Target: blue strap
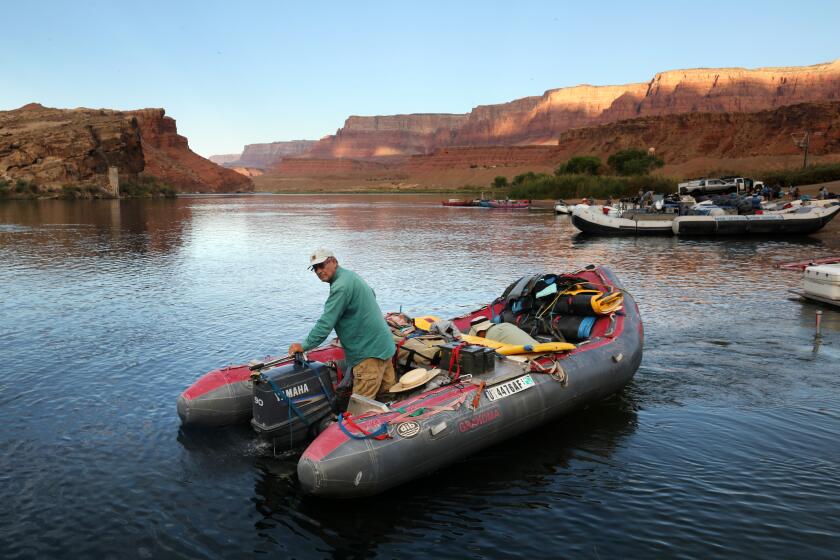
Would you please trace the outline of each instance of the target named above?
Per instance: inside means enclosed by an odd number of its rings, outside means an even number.
[[[343,413],[338,415],[338,424],[339,428],[344,434],[353,439],[360,440],[374,438],[382,435],[387,434],[388,423],[384,423],[376,430],[368,434],[356,435],[348,431],[344,424]]]
[[[277,396],[288,404],[291,411],[292,411],[308,426],[306,427],[311,427],[311,423],[301,412],[295,405],[291,399],[281,390],[277,387],[271,379],[264,377],[264,378],[270,385],[273,391]]]

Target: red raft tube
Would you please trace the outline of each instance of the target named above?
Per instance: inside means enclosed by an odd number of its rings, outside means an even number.
[[[569,351],[544,355],[523,362],[499,356],[492,371],[418,394],[402,401],[351,417],[344,415],[321,432],[300,457],[297,470],[300,487],[305,493],[328,498],[352,498],[373,495],[429,474],[472,454],[618,392],[632,379],[642,359],[643,329],[637,305],[629,293],[624,292],[622,309],[597,319],[587,340]],[[592,267],[574,274],[583,281],[598,285],[609,291],[622,291],[613,273],[605,267]],[[466,330],[472,319],[480,315],[490,317],[499,310],[495,305],[454,320],[459,329]]]
[[[248,423],[252,418],[254,394],[251,364],[228,366],[208,372],[180,394],[177,400],[177,410],[183,426],[218,427],[222,426]],[[340,347],[327,346],[313,350],[308,355],[310,359],[319,362],[332,364],[340,379],[344,365],[344,353]],[[287,357],[266,362],[279,366],[293,363],[293,356]]]

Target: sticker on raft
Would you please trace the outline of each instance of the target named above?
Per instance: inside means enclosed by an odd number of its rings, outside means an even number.
[[[461,421],[459,425],[459,431],[463,433],[487,424],[497,419],[501,416],[500,410],[498,408],[494,408],[480,413],[466,420]]]
[[[519,392],[534,386],[535,384],[532,378],[529,374],[523,376],[506,382],[501,384],[490,387],[485,390],[486,395],[490,401],[498,400]]]
[[[419,423],[412,421],[408,421],[399,424],[396,428],[396,431],[398,435],[404,438],[411,438],[417,435],[420,431],[420,427]]]

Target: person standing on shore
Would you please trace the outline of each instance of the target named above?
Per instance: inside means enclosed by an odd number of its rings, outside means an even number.
[[[376,301],[375,293],[358,274],[340,267],[332,251],[320,248],[314,251],[310,257],[310,267],[322,282],[330,284],[330,292],[324,307],[324,312],[310,331],[303,343],[294,343],[288,348],[289,355],[310,350],[321,344],[334,329],[345,352],[346,369],[353,373],[353,393],[373,399],[387,392],[396,382],[395,374],[391,359],[396,349],[392,334]]]

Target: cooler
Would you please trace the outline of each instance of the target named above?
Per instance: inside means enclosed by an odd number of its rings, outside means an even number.
[[[840,301],[840,263],[814,266],[810,266],[805,269],[803,289],[804,288],[805,293],[836,301]]]

